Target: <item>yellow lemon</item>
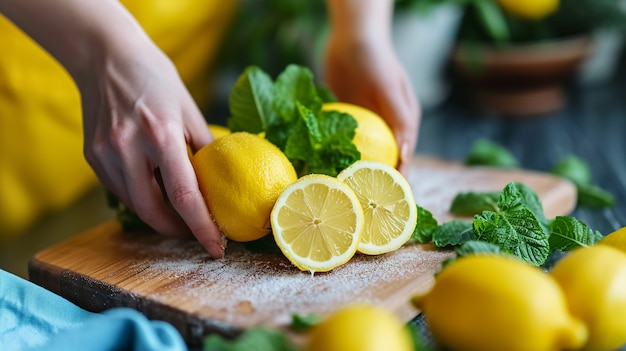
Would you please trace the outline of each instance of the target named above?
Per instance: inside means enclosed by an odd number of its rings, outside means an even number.
[[[498,0],[498,3],[505,11],[517,16],[533,20],[538,20],[556,11],[559,6],[559,0]]]
[[[227,127],[220,125],[213,124],[209,124],[209,129],[214,137],[216,139],[223,136],[230,134],[232,132]]]
[[[270,232],[270,213],[278,197],[285,188],[297,180],[297,175],[292,165],[283,153],[269,141],[258,136],[244,132],[237,132],[220,137],[198,151],[191,160],[197,176],[200,189],[211,213],[217,225],[227,238],[237,241],[251,241],[261,238]]]
[[[283,253],[292,263],[303,271],[320,272],[328,271],[349,261],[355,253],[364,226],[362,209],[354,192],[345,184],[330,176],[314,174],[302,177],[296,182],[287,187],[278,199],[271,213],[271,221],[273,234],[276,242]]]
[[[405,351],[413,351],[412,339],[408,331],[396,316],[384,308],[372,305],[353,305],[341,309],[333,313],[319,324],[313,327],[305,351],[378,351],[382,350]]]
[[[583,350],[590,350],[597,351],[618,349],[626,344],[626,254],[608,245],[597,245],[590,247],[577,249],[557,262],[551,273],[561,286],[565,293],[572,314],[576,316],[586,323],[589,330],[589,339]]]
[[[607,235],[598,242],[598,244],[606,245],[614,247],[626,253],[626,226],[625,226]]]
[[[226,127],[220,125],[212,124],[208,124],[209,129],[214,138],[216,139],[220,137],[231,133],[229,129]],[[188,144],[187,147],[187,153],[190,160],[193,156],[193,152],[190,146]]]
[[[357,249],[360,253],[371,254],[380,254],[396,250],[409,240],[415,228],[417,219],[417,209],[411,187],[401,173],[394,168],[384,163],[372,161],[357,161],[340,173],[337,178],[347,184],[356,194],[363,209],[365,217],[365,227]]]
[[[349,114],[356,120],[358,124],[353,142],[361,154],[361,160],[370,160],[382,162],[388,164],[393,167],[396,167],[398,163],[399,151],[397,143],[394,135],[387,123],[380,116],[368,109],[352,104],[340,102],[332,102],[323,104],[322,109],[326,111],[336,111]]]
[[[563,292],[557,283],[550,275],[520,260],[510,257],[484,254],[462,257],[443,268],[436,277],[434,287],[424,295],[415,296],[412,301],[424,313],[430,329],[435,339],[450,350],[477,351],[556,351],[577,349],[585,343],[587,336],[587,331],[583,323],[569,313]]]

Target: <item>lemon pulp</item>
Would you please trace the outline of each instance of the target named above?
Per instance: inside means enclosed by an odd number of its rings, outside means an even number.
[[[364,211],[365,225],[357,251],[367,254],[380,254],[396,250],[409,240],[415,227],[417,219],[417,209],[411,187],[403,176],[394,168],[381,162],[361,160],[355,163],[340,173],[337,178],[343,181],[355,192]]]
[[[346,262],[354,255],[363,227],[363,212],[356,196],[350,188],[333,177],[323,175],[313,174],[302,177],[286,189],[278,198],[271,214],[272,231],[278,245],[285,256],[296,266],[302,270],[308,270],[312,272],[321,272],[328,271]]]

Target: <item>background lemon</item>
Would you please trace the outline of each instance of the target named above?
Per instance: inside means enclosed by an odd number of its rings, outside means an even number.
[[[584,324],[569,313],[564,295],[556,281],[546,273],[520,260],[510,257],[483,254],[462,257],[445,267],[436,277],[434,286],[428,293],[413,297],[414,304],[423,311],[433,335],[441,344],[452,350],[475,351],[549,351],[572,350],[579,348],[586,342],[587,332]]]
[[[620,250],[626,254],[626,226],[625,226],[607,235],[598,242],[598,244],[606,245],[614,247]]]
[[[514,15],[524,18],[536,20],[540,19],[556,11],[559,5],[559,0],[498,0],[498,4],[506,11]]]
[[[306,351],[378,351],[383,350],[406,351],[413,351],[412,339],[408,331],[396,316],[384,308],[371,305],[354,305],[338,310],[313,328],[308,345],[304,347]]]
[[[270,232],[270,214],[276,200],[282,191],[289,185],[297,180],[296,172],[286,156],[272,143],[258,136],[244,132],[237,132],[220,137],[201,149],[191,158],[202,194],[215,221],[222,232],[230,239],[237,241],[251,241],[262,237]]]
[[[220,125],[213,124],[209,124],[209,128],[211,132],[215,139],[216,139],[222,136],[230,134],[232,132],[227,127]]]
[[[626,344],[626,255],[617,249],[606,245],[597,245],[589,247],[580,248],[572,252],[557,262],[551,273],[564,290],[572,314],[578,317],[587,324],[589,331],[589,339],[583,350],[606,351],[615,350]]]
[[[323,104],[322,109],[328,111],[334,110],[352,115],[358,124],[353,142],[361,154],[361,160],[370,160],[382,162],[388,164],[393,167],[397,166],[399,154],[398,147],[393,133],[388,125],[380,116],[368,109],[352,104],[340,102],[332,102]]]
[[[359,160],[338,174],[337,178],[347,184],[356,194],[363,209],[365,218],[365,226],[357,250],[366,254],[381,254],[398,249],[410,239],[416,225],[417,217],[417,209],[411,187],[401,173],[391,166],[380,162]]]
[[[363,212],[355,194],[348,186],[333,177],[316,174],[312,174],[303,177],[285,189],[278,199],[271,213],[271,222],[275,241],[283,253],[292,263],[303,271],[320,272],[328,271],[348,261],[355,253],[363,228]]]

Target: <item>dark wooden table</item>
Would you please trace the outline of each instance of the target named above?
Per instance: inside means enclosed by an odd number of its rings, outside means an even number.
[[[596,209],[577,207],[571,215],[585,222],[592,228],[606,234],[626,225],[626,62],[611,79],[601,84],[587,85],[574,81],[566,85],[567,104],[563,110],[540,116],[513,119],[482,111],[469,105],[467,99],[458,92],[453,92],[446,102],[435,108],[424,112],[417,149],[417,153],[464,161],[471,144],[481,137],[491,140],[507,147],[519,161],[522,168],[548,172],[565,155],[575,155],[587,161],[591,169],[594,183],[613,194],[616,201],[613,208]],[[428,341],[433,345],[422,315],[413,320]]]

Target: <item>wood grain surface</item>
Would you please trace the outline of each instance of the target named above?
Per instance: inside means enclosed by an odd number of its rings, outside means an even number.
[[[408,303],[410,297],[429,288],[441,261],[452,255],[450,251],[436,249],[429,245],[409,244],[392,253],[376,256],[356,255],[350,262],[327,273],[301,272],[284,258],[273,242],[271,235],[254,243],[245,244],[229,242],[224,260],[212,260],[195,241],[169,239],[152,233],[123,232],[117,222],[107,222],[35,254],[29,265],[30,280],[62,296],[84,308],[93,311],[122,306],[137,309],[152,319],[166,320],[174,325],[190,345],[199,345],[205,335],[215,332],[233,337],[243,330],[255,326],[283,327],[289,325],[292,313],[325,315],[350,303],[361,302],[379,304],[394,311],[402,320],[408,321],[420,313]],[[520,181],[535,189],[542,201],[547,218],[568,214],[575,208],[576,190],[572,184],[559,178],[536,172],[475,167],[469,168],[460,164],[420,156],[413,160],[409,180],[418,204],[427,209],[441,222],[453,219],[447,210],[453,197],[460,191],[500,191],[509,181]]]

